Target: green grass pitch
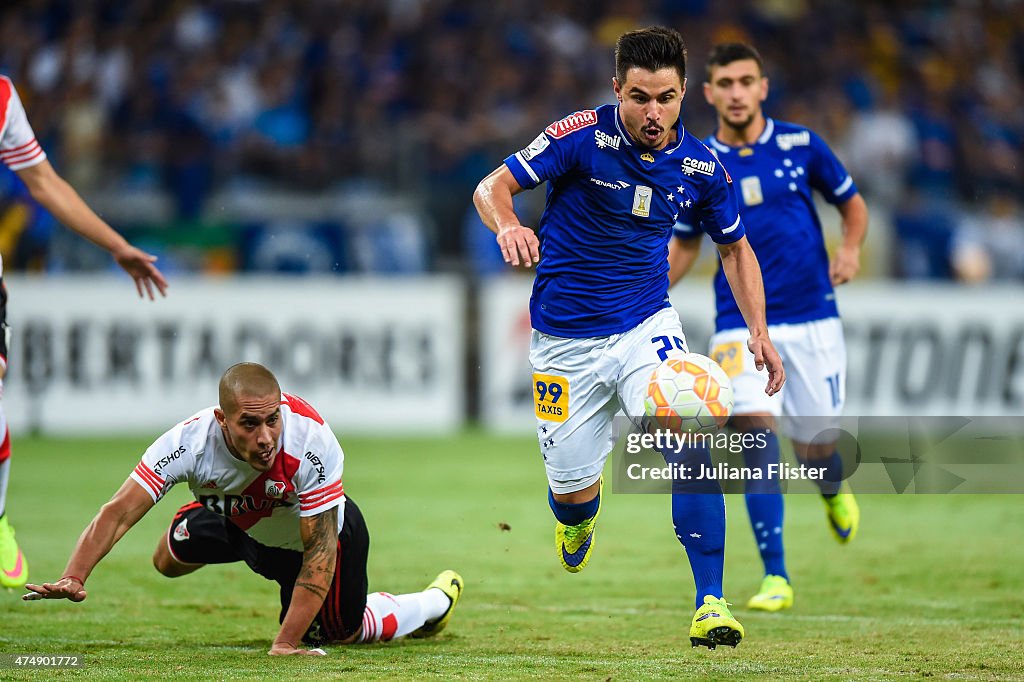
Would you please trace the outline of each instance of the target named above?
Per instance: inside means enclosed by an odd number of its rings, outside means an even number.
[[[189,497],[180,485],[126,536],[89,579],[86,602],[20,602],[20,593],[0,593],[0,653],[85,654],[82,670],[0,670],[0,679],[33,680],[47,677],[97,679],[432,679],[641,680],[656,679],[787,680],[1024,679],[1024,505],[1018,496],[861,496],[863,523],[852,545],[838,546],[827,531],[820,501],[811,495],[787,496],[786,538],[797,604],[783,614],[754,614],[743,607],[760,580],[760,568],[741,496],[730,496],[725,590],[748,634],[739,648],[691,649],[687,636],[694,590],[684,553],[673,535],[666,496],[608,494],[589,567],[579,575],[564,574],[553,551],[553,521],[545,501],[545,476],[532,438],[496,438],[472,432],[446,439],[342,439],[346,452],[346,489],[362,507],[371,530],[370,588],[401,593],[421,589],[444,567],[459,570],[467,581],[464,597],[448,629],[440,638],[330,649],[328,658],[271,658],[265,655],[277,626],[276,587],[239,565],[210,567],[173,581],[154,572],[149,556],[176,507]],[[131,472],[149,439],[15,439],[8,511],[30,563],[33,582],[57,579],[83,526]]]

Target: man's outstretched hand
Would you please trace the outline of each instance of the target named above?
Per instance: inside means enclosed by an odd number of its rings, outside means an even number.
[[[322,649],[318,648],[310,649],[303,649],[297,648],[289,642],[277,642],[275,641],[267,654],[274,656],[299,655],[327,656],[326,652]]]
[[[67,576],[53,583],[43,583],[42,585],[28,584],[24,587],[30,592],[22,596],[22,600],[29,601],[44,599],[67,599],[74,602],[80,602],[86,599],[87,595],[84,585],[78,578]]]

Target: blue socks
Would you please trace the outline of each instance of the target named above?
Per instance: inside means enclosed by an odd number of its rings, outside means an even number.
[[[685,549],[692,571],[696,588],[695,607],[700,608],[703,604],[704,596],[709,594],[719,598],[723,597],[724,548],[725,544],[725,505],[720,486],[715,480],[681,481],[673,481],[671,501],[673,524],[677,538]],[[712,466],[710,451],[705,448],[665,456],[667,461],[682,461],[694,471],[702,465],[708,468]]]
[[[549,487],[548,498],[549,505],[556,519],[563,524],[569,526],[574,526],[594,516],[598,511],[600,503],[600,489],[596,496],[591,500],[587,502],[575,504],[567,503],[563,503],[556,501]]]
[[[776,435],[771,429],[758,429],[748,432],[755,436],[754,444],[744,450],[745,466],[751,469],[761,469],[763,477],[761,480],[747,480],[745,499],[752,530],[763,562],[766,575],[778,575],[790,580],[786,570],[783,537],[784,504],[777,477],[769,480],[768,475],[768,465],[779,462],[779,443]]]
[[[823,496],[827,498],[833,497],[839,492],[843,478],[843,464],[838,450],[834,450],[830,457],[824,459],[806,460],[797,456],[797,460],[803,465],[812,468],[825,468],[823,479],[815,479],[814,481],[818,486]]]

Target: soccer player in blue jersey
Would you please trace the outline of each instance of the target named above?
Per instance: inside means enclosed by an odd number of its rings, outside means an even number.
[[[766,118],[761,109],[769,88],[761,57],[751,46],[731,43],[715,46],[708,61],[703,94],[717,112],[718,130],[705,140],[739,185],[746,233],[763,269],[769,331],[787,367],[787,389],[769,396],[757,389],[763,378],[754,356],[744,348],[743,306],[729,289],[726,272],[719,271],[715,279],[717,306],[716,332],[711,341],[711,354],[731,375],[736,398],[734,424],[740,430],[765,436],[744,441],[755,444],[744,453],[747,466],[763,469],[763,480],[748,480],[745,501],[766,572],[760,591],[747,602],[750,608],[774,612],[793,605],[793,592],[786,569],[783,545],[783,503],[778,480],[767,477],[768,465],[780,459],[775,420],[786,415],[785,430],[793,441],[795,454],[802,463],[824,469],[824,480],[818,481],[832,533],[841,544],[852,540],[859,525],[859,508],[842,480],[843,473],[834,430],[844,403],[846,352],[833,289],[858,274],[860,249],[868,227],[867,207],[848,173],[823,140],[805,127]],[[674,285],[696,258],[701,240],[692,220],[682,220],[670,247],[670,280]],[[812,195],[816,190],[841,213],[843,240],[830,262]]]
[[[556,518],[556,551],[565,570],[576,573],[589,562],[601,502],[602,470],[612,446],[613,417],[620,408],[642,428],[643,402],[652,370],[667,357],[687,350],[680,322],[668,299],[668,243],[679,218],[700,225],[718,245],[724,267],[749,330],[748,348],[758,366],[768,368],[767,394],[775,394],[784,382],[784,369],[767,333],[760,269],[745,236],[731,179],[707,148],[683,128],[679,113],[685,90],[686,50],[681,36],[672,29],[654,27],[625,33],[617,40],[613,90],[619,103],[576,112],[548,126],[528,147],[510,156],[479,184],[473,199],[483,221],[496,235],[506,261],[515,266],[538,266],[530,307],[533,329],[531,351],[539,441],[549,483],[549,504]],[[689,631],[692,645],[738,644],[744,631],[728,610],[722,591],[725,521],[723,496],[716,485],[712,493],[680,487],[673,493],[672,514],[677,536],[686,549],[695,581],[697,610]],[[547,182],[547,205],[539,223],[539,237],[514,214],[512,196]]]

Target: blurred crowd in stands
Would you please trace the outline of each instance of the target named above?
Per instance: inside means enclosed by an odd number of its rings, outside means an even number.
[[[480,272],[501,267],[469,209],[471,190],[507,154],[526,145],[547,123],[577,109],[610,101],[614,40],[622,31],[661,22],[679,28],[689,44],[689,88],[683,116],[689,130],[701,136],[711,133],[715,120],[701,93],[705,57],[712,42],[728,40],[752,41],[764,55],[771,84],[767,114],[808,125],[827,138],[847,165],[878,218],[890,222],[891,246],[875,274],[906,278],[957,278],[967,281],[1024,280],[1024,3],[1017,0],[923,0],[916,2],[809,0],[178,0],[21,0],[0,8],[0,71],[16,82],[38,137],[55,165],[86,196],[153,193],[167,197],[175,225],[221,224],[216,199],[226,193],[288,192],[409,198],[417,208],[416,223],[394,233],[425,232],[412,246],[426,253],[393,270],[469,265]],[[23,196],[7,170],[0,182],[0,250],[27,266],[45,259],[52,231],[43,217],[18,223]],[[349,270],[358,244],[336,260],[330,270]],[[370,243],[380,253],[389,249],[386,239]]]

